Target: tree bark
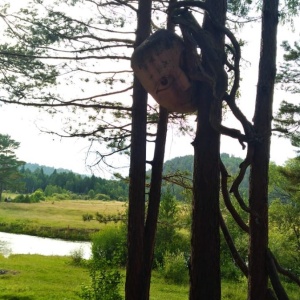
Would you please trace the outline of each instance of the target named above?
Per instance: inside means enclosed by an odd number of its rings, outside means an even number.
[[[129,176],[130,180],[129,189],[128,233],[128,253],[125,289],[125,299],[130,300],[141,300],[143,296],[142,272],[143,270],[143,255],[144,247],[143,243],[144,235],[145,198],[146,140],[147,106],[147,93],[135,76],[134,81],[133,95],[132,116],[131,156]],[[141,44],[150,34],[151,20],[151,10],[152,0],[140,0],[137,15],[137,26],[135,47]]]
[[[166,109],[160,107],[160,111],[156,139],[154,157],[152,163],[151,182],[149,194],[149,200],[148,209],[145,228],[144,239],[144,296],[142,299],[148,300],[150,293],[151,272],[153,261],[155,240],[161,195],[162,178],[165,147],[167,133],[168,113]]]
[[[250,191],[249,195],[250,217],[249,223],[250,231],[249,266],[248,300],[263,300],[267,298],[268,275],[267,270],[268,234],[268,173],[270,149],[273,96],[276,69],[276,42],[278,18],[278,1],[263,0],[262,20],[261,47],[259,70],[259,75],[257,89],[256,103],[254,119],[254,125],[258,138],[254,146],[254,152],[250,175]]]
[[[198,110],[198,116],[196,136],[194,142],[194,166],[193,189],[192,218],[191,260],[190,277],[190,300],[219,300],[221,296],[220,263],[220,244],[219,221],[219,207],[220,173],[219,159],[220,147],[220,133],[213,128],[210,121],[210,116],[213,102],[215,101],[212,88],[206,85],[199,83],[197,88]],[[220,24],[225,24],[225,20],[227,7],[227,2],[218,0],[206,0],[207,4]],[[212,34],[216,46],[221,48],[220,54],[224,52],[224,34],[217,31],[212,25],[209,17],[206,14],[203,24],[203,28]],[[221,101],[214,104],[214,118],[221,122]],[[203,53],[203,64],[210,64],[206,59],[205,53]]]

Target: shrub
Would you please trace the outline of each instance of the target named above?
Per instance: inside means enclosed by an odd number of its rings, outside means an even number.
[[[243,278],[243,274],[236,264],[234,263],[233,259],[226,259],[221,265],[221,277],[230,280],[236,280],[234,281],[241,279],[242,276]]]
[[[118,270],[115,265],[103,258],[97,261],[93,260],[90,261],[89,270],[90,271],[91,285],[89,286],[85,285],[81,287],[81,292],[79,292],[79,297],[84,300],[122,300],[122,297],[119,292],[119,288],[122,278]]]
[[[110,262],[114,261],[116,263],[120,265],[125,265],[126,261],[126,231],[124,226],[113,226],[107,225],[103,230],[92,235],[92,253],[94,261],[99,261],[104,259]]]
[[[82,264],[85,260],[83,258],[83,249],[81,248],[74,250],[70,253],[72,264],[77,266],[82,265]]]
[[[190,254],[190,241],[189,236],[190,235],[179,232],[175,232],[168,236],[169,230],[161,226],[158,226],[158,229],[156,237],[156,242],[154,254],[154,267],[161,266],[164,262],[164,257],[166,253],[172,253],[172,254],[180,252],[188,254],[189,252]]]
[[[51,198],[53,200],[70,200],[70,195],[66,193],[62,194],[54,193]]]
[[[14,198],[14,202],[21,203],[31,203],[31,198],[28,194],[24,195],[21,194]]]
[[[94,219],[93,215],[88,213],[87,213],[83,215],[82,216],[83,221],[90,221]]]
[[[19,195],[14,198],[14,202],[19,203],[30,203],[31,201],[30,197],[28,196],[30,195],[25,194],[27,195],[20,194],[22,195]]]
[[[94,199],[95,195],[95,191],[91,189],[90,191],[89,189],[88,195],[89,199]]]
[[[157,229],[156,241],[154,257],[154,267],[163,265],[164,261],[164,256],[168,253],[172,254],[180,252],[185,253],[190,253],[190,243],[188,234],[185,234],[181,232],[178,232],[179,214],[178,202],[171,192],[169,187],[166,192],[162,196],[160,206],[159,217],[159,221]]]
[[[96,194],[94,198],[97,200],[109,201],[110,200],[110,196],[105,194]]]
[[[177,284],[187,284],[189,280],[188,267],[187,260],[185,257],[184,253],[180,252],[176,253],[177,254],[167,252],[164,257],[164,263],[162,267],[161,266],[161,271],[165,279],[170,282]]]
[[[44,192],[40,189],[36,190],[30,197],[31,198],[30,201],[31,203],[38,202],[45,200],[45,196]]]

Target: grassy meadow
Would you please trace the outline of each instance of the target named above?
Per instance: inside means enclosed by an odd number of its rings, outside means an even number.
[[[83,265],[74,265],[70,257],[47,256],[35,255],[12,255],[6,258],[0,255],[0,299],[7,300],[77,300],[81,299],[77,294],[80,290],[82,285],[89,283],[88,269]],[[150,300],[181,300],[188,299],[188,286],[171,284],[167,282],[154,270],[152,278]],[[246,289],[247,291],[246,280],[242,282],[226,281],[222,282],[222,300],[239,300],[246,299]],[[299,300],[299,289],[294,286],[289,286],[287,290],[289,294],[290,300]],[[124,295],[124,285],[122,285],[120,293]],[[125,276],[124,270],[122,270],[123,280]]]
[[[15,233],[29,234],[47,237],[54,237],[75,240],[89,240],[89,233],[99,230],[104,225],[95,220],[88,221],[84,222],[82,216],[85,214],[90,214],[94,216],[97,212],[106,215],[118,214],[124,212],[126,208],[124,202],[112,201],[65,200],[64,200],[62,201],[45,201],[37,203],[14,203],[0,202],[0,231]]]
[[[12,255],[6,258],[0,254],[0,300],[74,300],[81,299],[78,295],[81,285],[90,283],[89,270],[85,264],[75,264],[71,256],[67,257],[32,255]],[[62,201],[47,201],[29,204],[21,203],[10,203],[0,202],[0,231],[8,231],[3,229],[10,228],[12,233],[16,229],[24,230],[20,233],[31,233],[34,228],[37,236],[45,232],[45,236],[53,234],[53,237],[62,237],[56,234],[67,228],[77,229],[76,233],[72,238],[77,240],[84,239],[80,234],[85,234],[88,239],[90,231],[104,229],[105,225],[95,220],[83,222],[82,214],[94,215],[98,212],[104,215],[113,215],[126,210],[124,202],[110,201],[66,200]],[[188,299],[188,285],[173,284],[165,280],[159,272],[153,271],[150,300],[179,300]],[[246,299],[247,289],[246,280],[241,280],[222,281],[222,299],[235,300]],[[296,285],[283,283],[287,286],[287,290],[290,300],[299,300],[299,289]],[[124,280],[126,270],[120,270]],[[121,294],[124,294],[124,283],[121,287]]]
[[[6,258],[0,255],[0,270],[5,274],[0,274],[0,299],[31,300],[76,300],[81,298],[76,294],[80,291],[81,285],[89,283],[88,269],[86,267],[73,265],[70,257],[47,256],[33,255],[12,255]],[[187,299],[188,287],[171,284],[168,284],[154,272],[152,283],[151,300],[178,300]],[[123,287],[120,294],[124,294]],[[124,270],[122,273],[124,278]]]

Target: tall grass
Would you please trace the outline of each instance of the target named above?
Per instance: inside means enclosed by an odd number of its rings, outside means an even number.
[[[95,220],[84,222],[82,216],[85,214],[95,215],[97,212],[106,215],[116,214],[125,211],[124,202],[112,201],[107,202],[103,201],[73,200],[66,200],[62,201],[48,201],[36,203],[12,203],[0,202],[0,231],[15,233],[19,233],[35,235],[47,237],[52,237],[76,240],[90,240],[90,233],[100,230],[104,225]]]

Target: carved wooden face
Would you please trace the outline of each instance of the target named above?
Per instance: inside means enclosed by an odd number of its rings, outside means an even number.
[[[177,35],[166,30],[158,30],[138,47],[135,50],[131,59],[131,64],[133,71],[144,87],[160,105],[172,112],[186,113],[196,111],[195,105],[192,104],[191,89],[191,84],[187,76],[180,66],[184,49],[183,41]]]

